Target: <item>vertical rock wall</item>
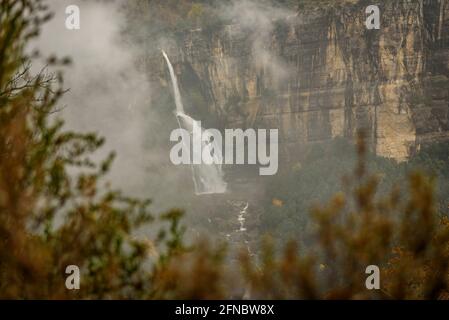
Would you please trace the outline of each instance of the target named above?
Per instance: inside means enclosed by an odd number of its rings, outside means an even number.
[[[351,139],[360,127],[367,132],[371,148],[378,154],[403,161],[422,144],[449,137],[448,91],[449,87],[449,0],[391,0],[379,5],[381,12],[381,30],[368,30],[365,26],[367,1],[358,1],[354,4],[335,8],[315,8],[274,22],[269,34],[261,35],[237,23],[213,31],[195,30],[186,33],[173,40],[168,51],[174,62],[184,92],[188,92],[191,107],[203,114],[214,115],[215,125],[230,128],[279,128],[283,152],[288,158],[301,151],[302,145],[326,140],[341,136]],[[162,58],[151,58],[152,73],[164,73]]]

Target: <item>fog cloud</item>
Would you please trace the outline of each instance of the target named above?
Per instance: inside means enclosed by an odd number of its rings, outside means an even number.
[[[109,178],[115,187],[119,187],[127,193],[140,196],[160,198],[161,184],[156,178],[163,178],[167,181],[176,180],[176,176],[169,167],[163,175],[159,167],[159,177],[150,176],[148,168],[153,163],[161,163],[169,156],[145,145],[152,121],[155,116],[150,106],[151,87],[146,75],[136,64],[135,53],[131,46],[125,45],[120,33],[125,20],[120,11],[120,3],[115,1],[95,1],[53,0],[48,2],[55,16],[44,28],[37,46],[46,55],[68,56],[72,58],[73,64],[64,71],[64,85],[70,90],[64,96],[60,105],[65,107],[58,115],[64,119],[68,129],[84,132],[95,132],[106,138],[106,145],[96,157],[102,158],[112,151],[116,151],[117,155]],[[81,26],[80,30],[68,30],[65,26],[65,8],[69,5],[76,5],[80,8]]]
[[[271,46],[273,34],[277,22],[285,20],[296,15],[296,13],[285,8],[275,7],[267,1],[262,1],[244,0],[242,1],[233,1],[232,5],[224,7],[222,11],[223,18],[237,24],[245,31],[249,33],[250,37],[252,51],[253,61],[256,67],[264,69],[275,83],[285,80],[289,73],[289,67],[277,55]]]

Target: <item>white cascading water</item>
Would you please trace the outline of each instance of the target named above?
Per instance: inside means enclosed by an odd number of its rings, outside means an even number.
[[[247,233],[246,221],[249,214],[248,210],[250,205],[248,201],[238,200],[227,200],[230,207],[230,212],[234,212],[238,214],[237,215],[238,227],[228,234],[226,234],[226,238],[231,245],[236,245],[239,250],[243,244],[246,249],[250,258],[255,256],[252,252],[249,241],[250,239],[248,232]],[[242,295],[242,299],[251,299],[251,292],[249,284],[244,284]]]
[[[216,151],[222,146],[216,146],[214,141],[205,141],[201,140],[201,150],[197,151],[193,147],[193,152],[199,152],[197,156],[201,160],[201,153],[208,150],[210,155],[214,160],[212,164],[206,164],[204,163],[191,165],[192,170],[192,174],[196,195],[222,193],[226,192],[227,186],[226,182],[223,180],[222,163],[222,154]],[[184,129],[190,133],[190,141],[193,141],[193,133],[194,129],[201,131],[202,136],[206,136],[205,131],[200,125],[200,122],[193,119],[185,113],[177,80],[173,67],[166,53],[162,49],[162,53],[167,63],[172,83],[176,107],[176,111],[175,114],[180,128]],[[189,151],[191,146],[186,146]],[[196,158],[194,154],[192,158]]]

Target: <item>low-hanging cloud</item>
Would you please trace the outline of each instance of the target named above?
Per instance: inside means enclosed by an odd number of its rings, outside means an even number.
[[[289,74],[289,68],[285,62],[279,57],[270,46],[277,21],[286,21],[287,19],[296,15],[296,13],[283,7],[276,7],[271,3],[267,1],[262,1],[244,0],[242,1],[233,1],[230,5],[223,7],[222,16],[225,20],[231,21],[237,24],[250,35],[251,46],[252,50],[253,62],[257,68],[263,68],[276,84],[286,79]]]
[[[37,46],[44,55],[54,54],[59,57],[68,56],[72,58],[73,64],[66,69],[64,75],[64,86],[70,90],[63,96],[60,107],[64,108],[57,114],[65,120],[68,129],[84,132],[95,132],[106,138],[106,144],[99,153],[95,155],[98,159],[103,158],[111,151],[115,151],[117,155],[109,177],[114,187],[119,187],[128,194],[159,199],[155,205],[160,209],[165,209],[170,203],[165,204],[164,193],[171,188],[166,185],[174,185],[178,177],[176,172],[163,166],[168,154],[162,152],[155,146],[147,146],[148,136],[151,131],[151,124],[158,115],[150,108],[151,87],[146,74],[136,63],[136,53],[131,45],[125,43],[121,34],[125,20],[120,10],[123,3],[112,1],[53,0],[48,2],[55,16],[43,29]],[[68,5],[77,5],[80,10],[80,30],[68,30],[65,25],[66,15],[65,10]]]

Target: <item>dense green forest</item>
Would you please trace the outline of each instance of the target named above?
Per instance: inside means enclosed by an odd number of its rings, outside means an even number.
[[[237,23],[231,15],[226,13],[226,8],[234,2],[231,0],[200,0],[196,1],[190,0],[159,0],[151,1],[139,0],[123,6],[128,20],[124,33],[131,37],[134,42],[141,43],[148,43],[156,40],[162,35],[166,36],[189,31],[199,27],[206,33],[210,31],[218,29],[227,24]],[[311,1],[283,0],[267,0],[258,2],[257,5],[269,8],[278,8],[295,12]],[[145,49],[150,50],[155,49],[151,44]],[[145,24],[145,28],[142,28],[142,24]]]
[[[302,241],[301,237],[306,237],[310,220],[308,213],[313,206],[321,204],[334,194],[345,188],[347,177],[357,161],[357,155],[352,144],[343,139],[333,141],[310,146],[306,149],[304,159],[288,170],[281,172],[269,181],[264,206],[267,210],[263,216],[262,228],[265,232],[272,233],[278,239],[288,240],[294,238]],[[434,179],[437,208],[441,215],[446,216],[449,212],[449,143],[443,142],[425,146],[407,161],[398,163],[394,160],[380,157],[373,154],[367,155],[366,164],[369,171],[379,177],[378,196],[382,197],[394,187],[400,188],[402,194],[406,195],[406,178],[409,173],[418,170],[424,172]],[[281,201],[277,205],[272,203],[274,198]]]

